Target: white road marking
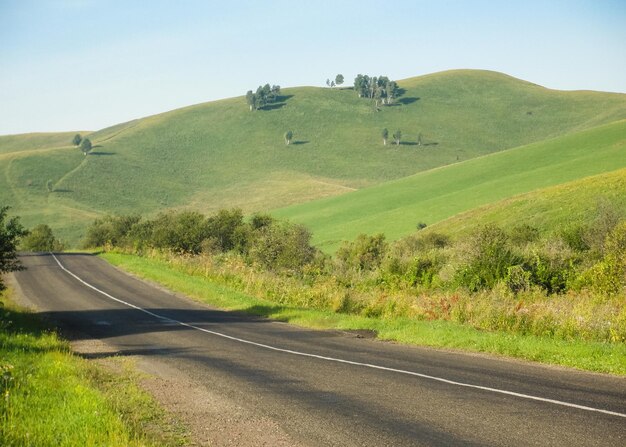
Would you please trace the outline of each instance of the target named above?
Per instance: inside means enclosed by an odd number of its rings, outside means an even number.
[[[167,323],[175,324],[206,333],[242,343],[274,351],[295,355],[340,363],[409,375],[457,386],[481,390],[531,400],[543,402],[588,411],[626,418],[626,414],[562,401],[494,388],[460,382],[415,372],[371,364],[324,356],[281,348],[231,336],[159,315],[135,305],[117,298],[88,283],[62,265],[54,254],[50,253],[61,269],[86,286],[114,301],[147,314]]]

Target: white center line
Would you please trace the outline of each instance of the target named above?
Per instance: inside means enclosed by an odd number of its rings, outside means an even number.
[[[162,321],[175,324],[238,342],[274,351],[295,355],[340,363],[409,375],[457,386],[481,390],[531,400],[543,402],[588,411],[626,418],[626,414],[562,401],[494,388],[460,382],[438,377],[410,371],[377,365],[324,356],[281,348],[235,337],[162,316],[128,302],[124,301],[109,294],[88,283],[62,265],[54,254],[50,253],[61,269],[86,286],[114,301],[147,314]]]

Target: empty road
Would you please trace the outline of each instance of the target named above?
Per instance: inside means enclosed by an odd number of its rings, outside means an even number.
[[[25,299],[41,313],[83,337],[101,340],[110,348],[110,354],[134,356],[144,369],[173,381],[179,374],[194,392],[181,394],[176,405],[189,405],[188,417],[199,411],[207,428],[206,442],[215,445],[397,446],[439,445],[548,446],[626,446],[626,379],[490,357],[399,345],[363,338],[337,331],[316,331],[214,309],[173,294],[122,273],[95,256],[80,254],[33,254],[20,257],[27,270],[13,274]],[[238,427],[248,433],[241,438]]]

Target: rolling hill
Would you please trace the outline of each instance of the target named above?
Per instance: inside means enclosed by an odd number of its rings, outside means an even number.
[[[86,157],[68,144],[73,133],[0,136],[0,203],[10,204],[28,226],[43,222],[50,224],[61,237],[74,245],[83,234],[85,225],[102,213],[154,213],[169,209],[197,209],[206,213],[224,207],[240,207],[247,212],[267,210],[334,196],[358,197],[352,191],[389,182],[447,165],[458,166],[477,157],[589,129],[626,118],[626,95],[587,91],[567,92],[551,90],[498,73],[473,70],[456,70],[399,81],[403,94],[395,105],[376,110],[370,101],[358,98],[352,90],[305,87],[284,89],[280,102],[269,109],[250,113],[242,97],[197,105],[122,124],[88,134],[95,146],[93,153]],[[320,214],[313,220],[301,216],[298,207],[276,213],[310,224],[314,232],[322,231],[317,240],[335,241],[343,235],[319,224],[332,209],[322,210],[320,203],[336,203],[315,201],[309,206]],[[403,130],[403,144],[383,146],[379,133],[383,127]],[[406,217],[407,226],[414,228],[416,218],[430,223],[438,216],[420,213]],[[281,136],[287,130],[294,130],[294,144],[286,147]],[[618,169],[608,161],[597,169]],[[390,225],[391,237],[403,232]],[[45,185],[50,180],[55,190],[50,193]],[[388,202],[385,195],[371,197]],[[341,220],[342,213],[328,219]],[[416,145],[420,133],[423,145]],[[394,219],[405,219],[400,212]]]
[[[384,233],[392,240],[413,232],[419,222],[432,224],[466,211],[523,193],[560,184],[626,167],[626,119],[617,122],[572,134],[493,154],[425,172],[337,197],[323,199],[278,210],[273,214],[305,225],[313,231],[315,243],[328,252],[336,249],[342,240],[352,240],[360,233]],[[623,169],[616,175],[624,175]]]

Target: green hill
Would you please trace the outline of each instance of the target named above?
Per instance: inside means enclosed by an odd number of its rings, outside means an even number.
[[[626,215],[626,168],[581,179],[515,196],[493,203],[488,204],[457,215],[437,223],[426,230],[440,232],[460,238],[481,226],[492,223],[508,228],[518,225],[530,225],[545,233],[553,233],[565,228],[580,225],[589,225],[597,215],[599,207],[606,201]]]
[[[406,177],[419,172],[626,118],[626,95],[586,91],[572,92],[554,91],[498,73],[484,71],[458,70],[399,81],[404,92],[395,105],[376,110],[370,101],[358,98],[351,89],[303,88],[284,89],[280,103],[267,110],[250,112],[241,97],[197,105],[115,126],[88,135],[96,147],[87,158],[68,144],[73,133],[49,136],[49,144],[32,136],[0,137],[0,203],[11,204],[27,226],[46,221],[65,239],[74,244],[82,235],[85,224],[102,213],[151,213],[174,208],[191,208],[206,212],[225,207],[239,206],[247,212],[271,209],[328,197]],[[402,130],[404,145],[383,147],[379,133],[383,127]],[[294,144],[286,146],[281,138],[286,130],[294,130]],[[55,189],[50,193],[45,185],[50,179]],[[420,133],[424,144],[416,145]],[[430,221],[428,216],[415,218]]]
[[[304,224],[313,231],[315,242],[327,251],[333,251],[342,240],[352,240],[360,233],[385,233],[391,240],[414,232],[418,222],[424,222],[430,225],[465,211],[523,193],[626,167],[626,119],[615,123],[455,164],[450,166],[419,173],[412,176],[341,196],[321,200],[277,210],[274,214]]]

